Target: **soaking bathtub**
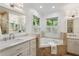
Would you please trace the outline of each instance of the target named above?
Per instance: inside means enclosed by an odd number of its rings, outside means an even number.
[[[39,47],[47,47],[51,46],[51,54],[57,54],[57,45],[63,45],[63,40],[61,39],[56,39],[44,37],[42,38],[40,38],[39,43]]]

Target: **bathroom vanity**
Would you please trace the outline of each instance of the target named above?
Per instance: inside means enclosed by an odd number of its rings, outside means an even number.
[[[0,34],[4,35],[5,34],[13,33],[16,32],[14,33],[18,32],[16,33],[20,32],[24,32],[25,30],[25,16],[23,8],[23,4],[19,3],[16,4],[14,3],[9,4],[11,3],[2,3],[4,4],[0,4]]]
[[[36,54],[36,36],[24,36],[26,37],[22,37],[11,40],[7,41],[0,42],[0,56],[35,56]]]
[[[79,34],[77,33],[68,33],[67,36],[67,52],[73,55],[79,55]]]
[[[0,38],[0,56],[35,56],[36,54],[36,36],[32,35],[23,35],[25,34],[21,35],[19,34],[24,33],[26,34],[25,30],[27,29],[25,29],[26,25],[25,21],[26,21],[23,7],[23,4],[19,3],[2,3],[4,4],[0,4],[0,35],[1,33]],[[17,35],[18,32],[18,37]]]

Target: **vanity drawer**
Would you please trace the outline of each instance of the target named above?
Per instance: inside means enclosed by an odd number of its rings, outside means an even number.
[[[9,47],[11,48],[7,48],[5,49],[0,51],[0,56],[13,56],[13,55],[18,53],[18,51],[16,51],[17,49],[13,47]]]
[[[27,49],[21,51],[17,54],[15,55],[18,56],[29,56],[30,55],[28,47]]]
[[[23,56],[30,56],[30,51],[28,47],[27,49],[25,49],[22,55]]]
[[[15,51],[18,52],[23,50],[27,48],[27,47],[26,43],[24,43],[14,46]]]

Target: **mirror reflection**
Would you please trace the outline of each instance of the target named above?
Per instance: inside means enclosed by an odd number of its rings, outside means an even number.
[[[25,16],[23,15],[19,15],[13,14],[6,12],[2,12],[4,13],[0,13],[0,34],[4,34],[13,33],[18,32],[16,33],[20,32],[24,32],[25,30]]]

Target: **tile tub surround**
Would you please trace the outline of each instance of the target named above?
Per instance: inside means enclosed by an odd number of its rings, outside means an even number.
[[[63,40],[59,39],[47,38],[43,37],[45,38],[41,38],[39,42],[39,49],[42,48],[51,47],[51,54],[52,56],[56,55],[60,56],[59,55],[63,56],[61,55],[65,55],[66,51],[64,50],[66,50],[65,46],[63,42]]]
[[[54,38],[59,39],[61,34],[62,33],[47,33],[47,32],[40,35],[43,37]]]

